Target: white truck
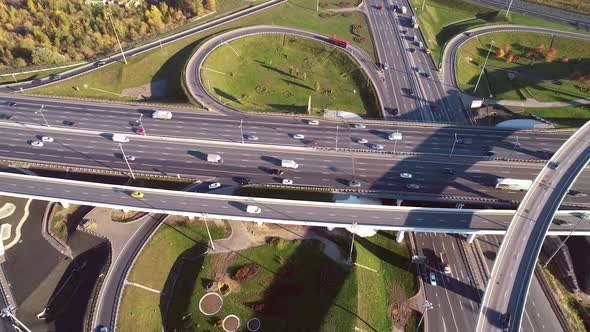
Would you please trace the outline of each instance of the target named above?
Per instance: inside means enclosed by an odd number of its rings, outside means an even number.
[[[247,205],[246,210],[247,213],[259,214],[262,211],[260,207],[253,205]]]
[[[213,163],[221,163],[223,162],[222,157],[218,154],[207,154],[207,161]]]
[[[299,165],[294,161],[292,160],[286,160],[286,159],[281,161],[281,166],[286,168],[290,168],[297,169]]]
[[[172,118],[172,113],[169,111],[154,111],[152,114],[152,118],[155,119],[164,119],[168,120]]]
[[[506,178],[497,178],[495,187],[498,189],[510,190],[521,191],[527,191],[531,186],[533,181],[529,180],[514,179]]]
[[[112,137],[111,137],[114,142],[119,142],[124,143],[129,142],[129,138],[122,134],[113,134]]]
[[[402,14],[406,14],[407,13],[407,9],[406,6],[402,6],[401,8],[401,12]]]

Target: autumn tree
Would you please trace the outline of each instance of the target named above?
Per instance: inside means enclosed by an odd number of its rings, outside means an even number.
[[[207,10],[211,11],[215,11],[216,9],[216,0],[204,0],[204,6]]]
[[[545,57],[545,62],[549,63],[554,61],[557,55],[557,49],[555,48],[550,48]]]
[[[569,61],[569,57],[565,56],[564,55],[561,59],[561,62],[564,63],[568,63]]]
[[[506,43],[503,47],[504,54],[508,54],[506,53],[510,52],[511,46],[510,44]]]
[[[544,43],[540,43],[535,47],[534,51],[538,57],[543,57],[545,54],[545,47]]]
[[[508,64],[513,62],[515,58],[516,55],[512,52],[509,52],[506,57],[504,62]]]
[[[499,58],[503,58],[505,55],[504,49],[502,48],[497,48],[495,54],[496,57]]]

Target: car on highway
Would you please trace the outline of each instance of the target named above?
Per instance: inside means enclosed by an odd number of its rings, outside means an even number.
[[[414,51],[415,53],[415,48],[411,47],[408,49],[408,50],[413,53]]]
[[[256,214],[262,213],[260,212],[262,211],[260,207],[253,205],[247,205],[246,210],[246,212]]]
[[[313,125],[315,126],[319,125],[319,121],[317,120],[307,120],[307,124],[309,125]]]
[[[364,144],[368,143],[368,140],[364,138],[355,138],[354,140],[355,142],[360,144]]]
[[[389,68],[389,67],[387,63],[383,63],[382,68],[383,66],[383,70],[388,70]]]
[[[129,161],[133,161],[137,158],[133,155],[124,155],[124,159],[127,159]]]
[[[384,5],[382,3],[378,5],[378,8],[381,12],[384,8]]]
[[[399,113],[399,112],[398,108],[386,108],[387,111],[393,115],[398,115]]]
[[[311,146],[319,146],[319,142],[313,140],[309,140],[305,142],[306,145]]]
[[[361,183],[357,181],[352,180],[350,181],[349,181],[348,185],[351,187],[357,187],[355,188],[361,187]]]
[[[416,94],[414,90],[410,89],[408,89],[408,94],[411,96],[415,96]]]
[[[41,139],[44,142],[53,142],[54,140],[54,138],[52,137],[46,136],[42,136]]]
[[[367,127],[363,124],[361,124],[355,123],[357,124],[352,124],[351,127],[357,129],[364,129]]]
[[[414,176],[410,173],[400,173],[400,177],[406,179],[410,179]]]
[[[141,135],[145,134],[145,130],[142,128],[136,128],[135,131],[135,133]]]
[[[289,179],[283,179],[282,182],[283,185],[291,185],[293,184],[293,180]]]
[[[430,73],[424,72],[423,71],[422,76],[424,76],[426,78],[430,78],[432,77]]]
[[[40,141],[31,141],[30,144],[31,146],[36,147],[43,147],[44,145],[44,143]]]
[[[216,189],[220,187],[221,187],[221,183],[217,182],[213,182],[215,183],[212,183],[208,185],[208,189],[213,190],[211,189]]]
[[[59,74],[54,74],[49,76],[49,80],[53,81],[61,79],[63,77]]]
[[[98,61],[93,64],[97,67],[100,67],[106,64],[104,61]]]
[[[424,52],[427,54],[430,54],[431,52],[429,48],[424,48]]]
[[[245,137],[247,140],[256,141],[259,139],[256,135],[245,135]]]
[[[553,170],[557,169],[559,166],[560,165],[559,162],[549,162],[549,168]]]
[[[455,174],[454,170],[449,168],[445,168],[442,173],[442,174],[453,175]]]
[[[15,106],[18,104],[15,102],[8,102],[7,105],[10,106]]]
[[[131,196],[135,198],[143,198],[144,196],[145,195],[141,192],[136,191],[132,193],[131,192]]]
[[[278,169],[272,169],[271,174],[274,175],[282,175],[284,174],[284,170]]]
[[[68,120],[64,121],[63,120],[63,124],[68,126],[72,126],[76,125],[76,122],[72,121],[66,121]]]
[[[485,154],[486,156],[491,157],[495,156],[497,154],[493,151],[487,151]]]
[[[374,150],[383,150],[384,148],[383,146],[379,144],[374,143],[370,145],[370,148]]]
[[[437,284],[436,277],[434,272],[430,272],[429,277],[430,283],[432,286],[436,286]]]
[[[15,118],[15,116],[13,115],[9,115],[11,116],[5,116],[5,119],[8,120],[14,120]]]
[[[293,133],[292,138],[301,140],[305,138],[306,137],[302,134],[294,134]]]
[[[572,196],[575,197],[586,197],[587,195],[587,194],[577,190],[571,189],[570,189],[567,194]]]
[[[502,320],[503,328],[509,328],[510,326],[510,322],[511,316],[510,318],[510,313],[505,313],[503,317],[503,322]]]
[[[420,186],[416,184],[407,184],[406,187],[408,189],[420,189]]]
[[[252,183],[252,180],[248,178],[244,177],[239,177],[235,180],[241,185],[247,185]]]
[[[554,218],[551,222],[557,225],[564,226],[569,226],[573,225],[569,222],[561,219]]]

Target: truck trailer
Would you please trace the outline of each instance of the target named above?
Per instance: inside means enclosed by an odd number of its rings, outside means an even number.
[[[213,163],[221,163],[222,161],[222,157],[218,154],[207,154],[207,161]]]
[[[529,180],[516,179],[504,178],[497,178],[495,187],[498,189],[507,190],[523,191],[527,191],[531,186],[533,181]]]
[[[281,161],[281,166],[286,168],[290,168],[297,169],[299,165],[294,161],[292,160],[287,160],[285,159]]]

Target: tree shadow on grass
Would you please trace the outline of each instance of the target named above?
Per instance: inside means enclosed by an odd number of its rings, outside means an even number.
[[[232,102],[238,103],[239,104],[243,104],[237,98],[230,94],[216,87],[216,88],[213,89],[217,95]]]
[[[274,110],[272,111],[283,112],[289,112],[294,113],[307,114],[307,105],[300,105],[302,106],[295,105],[275,104],[268,104],[267,106],[272,108]]]
[[[292,85],[306,89],[311,91],[315,91],[315,90],[308,86],[304,84],[300,83],[290,80],[284,79],[280,79],[284,82],[290,85]]]
[[[381,260],[398,267],[402,269],[407,269],[411,262],[411,260],[392,251],[374,243],[367,239],[359,236],[355,238],[355,241]],[[390,233],[382,231],[377,231],[378,234],[387,238],[393,241],[397,241],[394,235]]]

